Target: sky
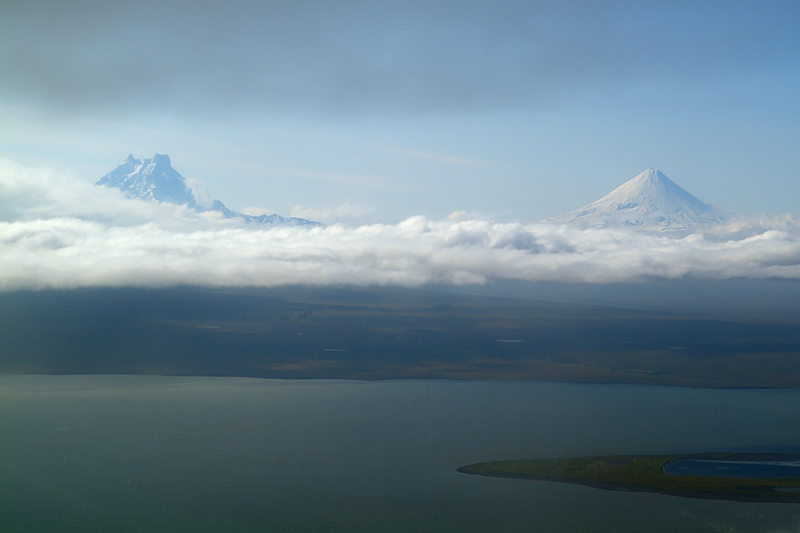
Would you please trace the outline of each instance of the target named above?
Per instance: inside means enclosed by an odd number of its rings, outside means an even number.
[[[101,285],[271,285],[285,283],[420,284],[429,283],[472,284],[494,279],[603,282],[693,278],[800,278],[800,235],[796,222],[800,192],[800,35],[798,2],[395,2],[180,2],[3,1],[0,5],[0,263],[0,290]],[[542,225],[538,221],[587,205],[652,166],[702,200],[750,218],[715,235],[691,235],[679,238]],[[322,228],[249,228],[175,206],[146,205],[92,185],[131,154],[143,159],[166,153],[182,176],[203,183],[208,194],[236,211],[299,216],[326,223]]]
[[[795,199],[800,196],[800,89],[800,5],[795,2],[360,2],[226,2],[52,2],[5,0],[0,6],[0,156],[25,165],[58,170],[91,184],[128,157],[167,153],[183,176],[202,181],[211,195],[235,209],[322,218],[326,222],[398,222],[416,214],[437,219],[458,211],[500,222],[534,222],[586,205],[649,167],[656,167],[701,200],[744,214],[798,213]]]

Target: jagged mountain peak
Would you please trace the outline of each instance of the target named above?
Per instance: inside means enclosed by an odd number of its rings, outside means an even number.
[[[216,211],[226,218],[240,218],[249,223],[285,223],[297,225],[318,225],[318,223],[295,217],[285,218],[275,214],[256,217],[229,210],[221,201],[209,199],[202,185],[196,180],[186,179],[172,167],[169,154],[155,154],[151,159],[138,159],[131,153],[120,165],[97,181],[95,184],[120,189],[130,197],[145,200],[184,205],[198,212],[209,211]]]
[[[714,206],[700,200],[679,186],[660,171],[654,168],[649,168],[598,200],[582,208],[548,220],[550,222],[572,224],[594,227],[628,227],[647,231],[688,233],[704,226],[719,224],[726,221],[726,214]]]
[[[186,205],[192,208],[202,207],[185,178],[172,167],[169,156],[165,154],[155,154],[153,158],[147,159],[137,159],[131,153],[126,160],[113,170],[101,178],[96,184],[117,188],[124,191],[128,196],[139,199]]]

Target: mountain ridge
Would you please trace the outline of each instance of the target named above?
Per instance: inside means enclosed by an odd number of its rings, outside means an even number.
[[[132,153],[121,164],[97,181],[95,185],[116,188],[124,192],[128,197],[171,204],[184,205],[197,212],[215,211],[221,213],[223,217],[229,219],[240,218],[247,223],[266,224],[310,225],[315,226],[320,223],[297,217],[283,217],[277,214],[254,216],[234,211],[226,207],[221,201],[209,199],[200,181],[187,179],[172,167],[169,155],[156,153],[151,159],[136,159]]]

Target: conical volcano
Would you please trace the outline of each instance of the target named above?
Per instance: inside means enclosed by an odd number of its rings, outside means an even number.
[[[600,199],[582,208],[548,220],[548,222],[580,225],[586,227],[625,227],[647,231],[670,232],[690,232],[705,226],[720,224],[728,219],[723,211],[698,199],[679,186],[658,170],[651,168],[646,170]]]

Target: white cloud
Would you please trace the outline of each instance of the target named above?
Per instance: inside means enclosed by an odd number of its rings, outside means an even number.
[[[270,215],[275,213],[276,211],[266,207],[258,206],[248,206],[241,209],[241,213],[253,216]]]
[[[403,147],[384,147],[383,151],[413,158],[427,160],[447,165],[472,167],[479,166],[483,166],[488,163],[480,160],[454,156],[445,154],[415,150]]]
[[[345,219],[357,219],[365,217],[373,212],[373,208],[365,205],[354,204],[350,202],[345,202],[337,206],[318,208],[306,207],[299,204],[294,206],[291,210],[291,216],[298,217],[325,223],[329,223]]]
[[[430,282],[458,284],[481,283],[493,279],[601,282],[640,281],[656,278],[800,278],[800,233],[791,217],[755,220],[749,225],[742,220],[714,235],[692,235],[681,238],[640,234],[623,230],[579,229],[553,224],[499,223],[475,219],[429,220],[419,215],[396,224],[334,225],[312,228],[289,226],[250,226],[209,213],[200,215],[180,207],[130,200],[113,190],[73,182],[51,172],[27,169],[6,161],[0,164],[0,291],[24,288],[106,286],[162,286],[178,284],[271,286],[294,283],[415,286]]]

